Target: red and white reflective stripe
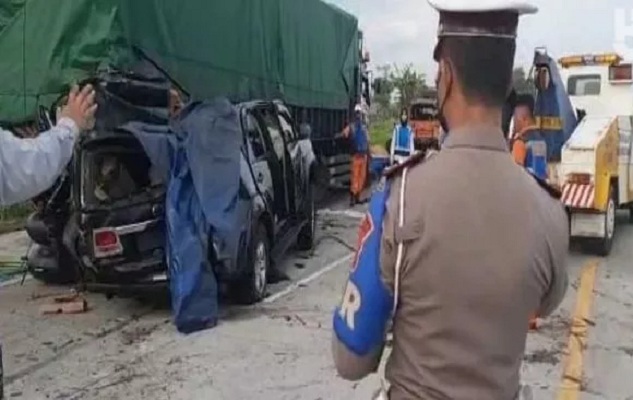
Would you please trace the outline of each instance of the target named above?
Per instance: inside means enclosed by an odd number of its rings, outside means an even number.
[[[594,199],[595,189],[593,184],[565,184],[563,187],[561,200],[565,206],[577,208],[593,208],[594,204]]]

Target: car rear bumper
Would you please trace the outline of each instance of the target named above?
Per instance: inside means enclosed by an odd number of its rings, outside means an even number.
[[[161,254],[145,257],[139,261],[122,261],[118,262],[114,261],[106,262],[102,260],[94,265],[97,276],[90,279],[90,283],[119,286],[128,286],[137,285],[146,286],[159,285],[168,281],[167,267],[165,257]]]
[[[169,287],[169,282],[166,280],[161,282],[136,283],[118,284],[96,283],[90,283],[86,284],[86,289],[92,292],[101,293],[113,293],[127,295],[133,295],[141,293],[156,292],[166,292]]]

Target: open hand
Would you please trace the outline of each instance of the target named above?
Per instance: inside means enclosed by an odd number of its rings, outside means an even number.
[[[68,117],[74,121],[81,132],[90,130],[94,127],[95,121],[95,113],[98,105],[95,102],[95,92],[93,86],[87,83],[80,92],[78,85],[73,86],[68,96],[68,101],[61,109],[59,113],[58,118]]]

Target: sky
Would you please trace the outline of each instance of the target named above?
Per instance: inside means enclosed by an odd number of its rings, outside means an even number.
[[[633,1],[627,0],[531,0],[540,9],[537,14],[521,17],[517,42],[517,54],[515,65],[529,67],[535,47],[546,46],[549,54],[556,58],[571,54],[584,54],[594,52],[605,52],[617,50],[628,60],[633,60]],[[431,56],[436,37],[438,19],[437,12],[429,6],[426,0],[327,0],[358,17],[361,28],[364,32],[367,46],[371,56],[373,69],[378,65],[395,63],[401,65],[411,63],[418,69],[426,73],[429,80],[433,78],[436,68]]]

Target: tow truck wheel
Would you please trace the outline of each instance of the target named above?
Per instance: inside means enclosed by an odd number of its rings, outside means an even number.
[[[255,304],[263,299],[266,295],[268,275],[270,270],[270,264],[269,243],[265,228],[260,222],[255,228],[248,247],[248,271],[243,278],[235,282],[231,290],[233,296],[236,302],[240,304],[247,305]]]
[[[615,216],[616,212],[615,193],[613,188],[611,188],[607,208],[604,214],[605,222],[605,230],[604,237],[597,240],[596,247],[596,253],[600,256],[608,256],[611,252],[616,226]]]

